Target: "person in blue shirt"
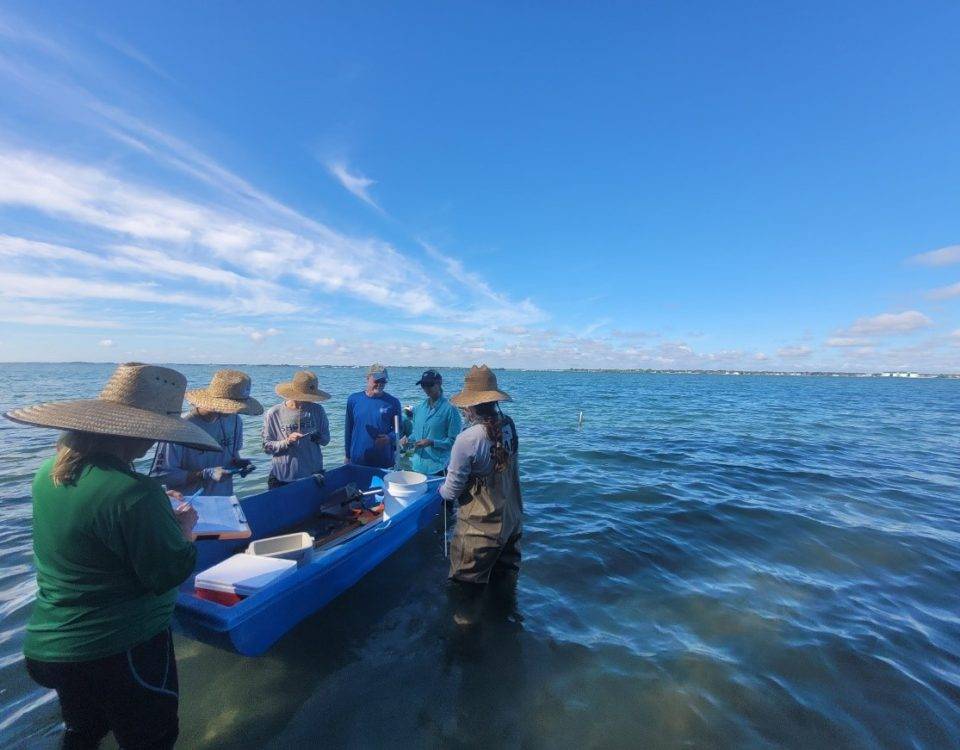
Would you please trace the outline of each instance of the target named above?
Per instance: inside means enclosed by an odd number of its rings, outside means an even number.
[[[393,467],[395,462],[395,451],[398,437],[395,426],[401,416],[401,406],[399,400],[385,391],[388,375],[386,368],[379,364],[374,364],[367,370],[365,390],[352,394],[347,401],[345,424],[345,461],[349,463],[385,468]]]
[[[461,430],[462,420],[459,411],[443,396],[442,377],[436,370],[426,370],[417,384],[424,390],[426,398],[410,410],[405,410],[406,417],[403,422],[403,436],[400,442],[401,447],[405,448],[412,444],[413,452],[411,463],[413,470],[428,475],[442,475],[446,470],[454,440]]]

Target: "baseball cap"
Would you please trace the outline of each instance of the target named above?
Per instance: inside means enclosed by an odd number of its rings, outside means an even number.
[[[373,376],[374,380],[388,380],[388,373],[386,367],[378,363],[373,363],[368,369],[366,375],[369,376]]]
[[[430,386],[442,381],[442,376],[435,370],[429,369],[424,371],[419,381],[417,381],[416,385],[423,385]]]

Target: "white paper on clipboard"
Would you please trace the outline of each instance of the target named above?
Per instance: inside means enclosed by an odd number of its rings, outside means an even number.
[[[198,521],[193,530],[194,536],[216,536],[222,538],[245,538],[251,536],[251,532],[239,503],[239,499],[235,496],[199,496],[189,499],[189,504],[198,512]],[[179,507],[180,501],[170,500],[174,508]]]

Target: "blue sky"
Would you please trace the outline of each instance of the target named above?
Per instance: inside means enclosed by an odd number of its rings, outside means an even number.
[[[0,360],[363,363],[465,365],[478,361],[504,366],[888,370],[960,371],[960,50],[954,41],[960,12],[956,3],[366,3],[0,3]]]

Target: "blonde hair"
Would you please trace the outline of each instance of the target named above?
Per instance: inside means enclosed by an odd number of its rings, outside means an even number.
[[[154,442],[140,439],[109,435],[104,435],[74,431],[65,431],[58,440],[56,457],[51,472],[51,478],[55,486],[75,483],[90,457],[97,454],[115,456],[129,462],[144,442]]]

